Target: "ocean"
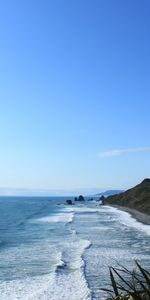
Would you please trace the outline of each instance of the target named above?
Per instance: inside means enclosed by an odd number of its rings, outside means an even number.
[[[132,269],[134,265],[134,260],[137,259],[145,267],[150,268],[150,226],[140,223],[135,220],[126,212],[106,206],[98,206],[95,201],[91,202],[88,201],[77,203],[71,206],[63,204],[68,197],[0,197],[0,300],[84,300],[105,299],[106,294],[99,289],[108,287],[109,279],[109,273],[108,266],[117,266],[120,264]]]

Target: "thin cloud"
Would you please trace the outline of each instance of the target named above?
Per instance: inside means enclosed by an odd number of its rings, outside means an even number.
[[[111,157],[120,156],[127,153],[133,153],[144,152],[148,152],[150,151],[150,147],[138,147],[136,148],[119,149],[113,149],[108,151],[100,152],[98,153],[98,157],[103,158],[107,157]]]

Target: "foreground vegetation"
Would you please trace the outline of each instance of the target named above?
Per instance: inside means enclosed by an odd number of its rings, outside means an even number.
[[[110,289],[102,289],[102,290],[107,292],[111,295],[110,296],[107,300],[150,300],[150,273],[146,270],[136,261],[135,262],[136,266],[135,270],[131,271],[124,267],[115,268],[111,267],[109,269],[110,275],[111,285]]]

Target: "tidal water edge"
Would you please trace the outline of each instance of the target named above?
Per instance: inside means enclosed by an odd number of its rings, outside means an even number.
[[[20,197],[0,197],[0,300],[16,299],[25,300],[70,300],[68,299],[77,300],[104,299],[105,294],[100,291],[100,287],[106,287],[109,281],[108,270],[108,266],[121,264],[132,269],[134,260],[137,259],[141,262],[143,266],[150,267],[150,226],[138,222],[132,218],[129,214],[107,206],[96,206],[96,203],[89,202],[81,203],[71,206],[64,205],[66,198],[62,197],[31,197],[26,198]]]

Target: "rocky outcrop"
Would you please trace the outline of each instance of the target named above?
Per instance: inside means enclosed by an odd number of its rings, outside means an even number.
[[[75,199],[73,200],[78,201],[85,201],[85,198],[81,195],[78,196],[80,197],[75,197]]]
[[[101,205],[104,205],[105,204],[105,200],[106,198],[102,195],[99,199],[99,200],[101,203]]]
[[[72,200],[66,200],[66,204],[69,205],[73,205],[73,204]]]

